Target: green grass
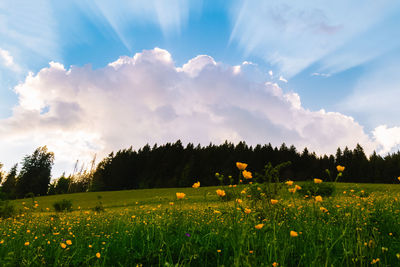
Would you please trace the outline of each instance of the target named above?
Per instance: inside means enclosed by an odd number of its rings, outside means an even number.
[[[240,205],[236,201],[221,202],[215,192],[219,187],[181,188],[82,193],[34,198],[35,203],[30,199],[12,201],[20,212],[16,217],[0,220],[0,265],[16,265],[35,266],[46,265],[69,266],[154,266],[271,266],[275,262],[282,266],[369,266],[373,264],[379,266],[400,266],[400,246],[400,185],[349,184],[337,184],[336,194],[319,202],[288,193],[286,187],[280,192],[278,204],[272,205],[266,201],[255,206],[246,194],[240,194],[244,186],[235,188],[243,201]],[[55,213],[51,204],[62,199],[72,199],[74,211],[70,213]],[[91,210],[101,200],[106,211],[97,213]],[[175,192],[184,192],[187,197],[182,200],[176,200]],[[361,190],[369,193],[368,197],[358,197]],[[290,237],[290,231],[298,232],[298,237]],[[245,213],[244,208],[251,208],[251,213]],[[260,230],[254,227],[259,224],[264,224]]]

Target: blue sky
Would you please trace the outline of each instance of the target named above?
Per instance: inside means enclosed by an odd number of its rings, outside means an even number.
[[[208,66],[219,66],[213,71],[224,73],[229,70],[236,74],[240,71],[243,94],[253,94],[252,89],[266,84],[271,95],[289,103],[305,112],[301,117],[306,121],[309,113],[314,118],[317,114],[334,113],[353,121],[357,129],[362,135],[358,140],[365,140],[365,146],[383,153],[397,149],[400,142],[400,104],[400,79],[397,74],[400,55],[399,27],[400,23],[400,4],[394,1],[336,1],[329,3],[322,1],[293,2],[289,1],[133,1],[58,1],[39,0],[34,2],[14,1],[0,4],[0,130],[0,135],[7,139],[7,149],[14,151],[15,158],[9,159],[0,158],[0,162],[18,162],[21,155],[29,153],[35,145],[43,145],[50,136],[41,136],[40,131],[59,130],[57,123],[51,124],[46,116],[62,119],[60,114],[45,113],[73,106],[80,107],[85,104],[62,98],[62,90],[78,90],[89,83],[96,88],[94,79],[103,75],[105,82],[113,82],[107,66],[121,57],[158,58],[161,54],[172,59],[174,72],[179,73],[189,61],[200,55],[210,56],[193,61],[183,72],[200,84],[202,75],[193,72],[197,67],[202,70]],[[314,137],[306,134],[308,128],[320,129],[318,126],[287,126],[281,113],[274,113],[255,123],[247,126],[254,132],[263,132],[259,124],[271,125],[280,129],[265,132],[264,136],[254,136],[238,126],[227,126],[215,135],[206,127],[201,129],[205,136],[186,136],[188,140],[205,142],[231,138],[235,140],[244,139],[249,142],[262,143],[272,140],[311,147],[322,153],[332,152],[334,146],[354,146],[354,140],[340,138],[329,148],[320,149],[321,143],[313,143]],[[97,125],[84,131],[91,141],[85,141],[90,153],[81,147],[75,156],[84,158],[93,153],[103,154],[130,144],[139,145],[145,142],[145,137],[138,134],[137,140],[126,138],[125,142],[113,143],[118,137],[103,131],[103,126]],[[160,98],[169,87],[165,84],[174,84],[172,88],[181,87],[183,80],[164,80],[164,68],[152,76],[156,80],[163,80],[157,94],[148,96],[142,91],[133,93],[145,99],[152,98],[149,109],[156,110],[154,99]],[[58,70],[71,71],[71,65],[73,71],[83,74],[72,82],[57,76],[58,83],[48,83],[39,73]],[[31,111],[36,107],[38,114],[37,130],[23,135],[17,126],[28,120],[27,111]],[[179,137],[161,131],[146,142],[160,142]],[[226,122],[231,120],[220,110],[207,111],[211,119],[204,124],[211,125],[216,116]],[[229,110],[241,110],[240,116],[255,111],[247,110],[232,100]],[[167,101],[160,108],[165,111],[169,108],[181,118],[178,107]],[[204,78],[215,80],[214,86],[229,83],[208,72]],[[321,142],[327,132],[347,135],[333,126],[321,134]],[[51,100],[47,99],[43,87],[48,85],[47,94],[59,92],[58,96]],[[63,146],[50,141],[59,153],[67,153]],[[137,80],[127,82],[143,81],[135,67],[132,74]],[[72,164],[62,155],[64,169]],[[68,129],[70,137],[75,134],[76,125]],[[95,93],[94,97],[104,94],[104,88]],[[194,95],[182,96],[194,101]],[[183,125],[181,134],[184,138],[186,133]],[[93,140],[103,144],[97,148]],[[87,112],[77,116],[80,121]],[[133,118],[139,114],[131,110]],[[112,83],[118,88],[126,86]],[[204,103],[203,111],[210,106]],[[115,94],[125,94],[116,89]],[[140,61],[128,61],[134,65]],[[270,110],[265,105],[266,115]],[[160,48],[165,54],[153,48]],[[28,145],[26,140],[34,140]],[[114,70],[119,73],[122,67]],[[154,51],[147,54],[142,51]]]

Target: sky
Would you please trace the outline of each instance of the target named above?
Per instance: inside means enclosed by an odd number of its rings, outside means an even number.
[[[39,147],[46,145],[55,155],[53,178],[65,173],[71,173],[77,160],[82,164],[88,164],[95,155],[99,161],[113,151],[130,147],[137,149],[146,144],[162,144],[180,139],[184,143],[202,144],[245,141],[249,145],[270,143],[275,146],[282,144],[295,145],[300,152],[305,147],[319,154],[333,154],[339,146],[353,148],[360,143],[368,155],[375,151],[382,155],[398,151],[400,147],[400,78],[398,74],[400,61],[400,2],[396,1],[303,1],[221,1],[148,0],[144,1],[42,1],[0,1],[0,161],[6,170]]]

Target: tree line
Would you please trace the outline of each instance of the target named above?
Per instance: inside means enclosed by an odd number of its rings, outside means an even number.
[[[352,150],[347,147],[343,149],[338,148],[335,155],[325,155],[317,156],[315,152],[309,152],[307,148],[299,152],[293,145],[289,147],[284,143],[279,147],[274,147],[270,144],[265,145],[249,146],[243,141],[236,144],[226,142],[220,145],[196,146],[190,142],[185,147],[179,139],[176,143],[168,143],[160,146],[156,144],[151,147],[147,145],[137,150],[130,148],[111,153],[95,166],[94,162],[89,170],[83,169],[68,176],[63,175],[51,182],[51,171],[54,160],[54,154],[43,147],[36,149],[33,154],[25,157],[21,163],[22,167],[18,172],[18,165],[13,166],[8,173],[0,172],[0,181],[4,179],[1,189],[2,195],[11,198],[24,197],[28,194],[39,195],[94,191],[173,187],[187,187],[198,181],[205,186],[219,185],[219,181],[215,177],[216,172],[237,177],[238,173],[235,163],[239,161],[248,163],[248,169],[256,175],[269,162],[274,166],[284,162],[292,162],[280,170],[280,178],[300,181],[320,178],[329,181],[332,177],[336,177],[336,166],[341,165],[346,167],[340,182],[391,183],[398,181],[396,177],[400,176],[400,152],[389,154],[383,157],[374,152],[369,158],[359,144]]]

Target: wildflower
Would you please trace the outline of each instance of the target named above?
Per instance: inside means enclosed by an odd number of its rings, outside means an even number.
[[[65,243],[60,243],[61,248],[65,249],[67,246]]]
[[[236,199],[236,201],[239,205],[240,204],[243,202],[241,199]]]
[[[91,248],[92,248],[92,245],[89,244],[88,247]]]
[[[288,191],[292,193],[295,193],[296,191],[296,187],[294,188],[289,188]]]
[[[298,190],[302,189],[299,185],[295,185],[295,189]]]
[[[214,213],[217,214],[221,214],[221,211],[217,210],[214,210]]]
[[[278,203],[278,200],[275,199],[271,199],[270,201],[272,205],[274,205]]]
[[[4,242],[4,240],[2,240],[1,239],[0,244],[3,244]]]
[[[373,259],[371,262],[371,264],[375,264],[381,260],[378,258],[377,259]]]
[[[200,182],[199,181],[195,183],[191,186],[194,188],[199,188],[200,186]]]
[[[220,253],[222,251],[219,249],[218,248],[217,253]]]
[[[251,209],[246,208],[245,207],[244,212],[247,214],[251,213]]]
[[[255,225],[255,227],[257,230],[261,230],[259,229],[263,228],[264,224],[259,224]]]
[[[322,197],[320,196],[316,196],[315,199],[316,202],[322,202]]]
[[[245,170],[248,164],[239,162],[236,162],[236,165],[238,169],[242,171]]]
[[[28,241],[24,243],[25,246],[29,246],[30,242],[29,244],[29,241]]]
[[[188,233],[184,234],[188,237],[190,237],[192,236]]]
[[[178,193],[180,192],[176,193],[177,199],[182,199],[187,195],[184,193]]]
[[[241,191],[241,194],[246,194],[246,190],[245,189]]]
[[[97,259],[98,258],[102,257],[101,256],[101,255],[98,251],[96,254]]]
[[[322,180],[320,179],[315,178],[314,181],[314,183],[318,184],[322,183]]]
[[[290,236],[293,237],[297,237],[298,235],[298,233],[294,231],[290,231]]]
[[[320,210],[323,212],[328,212],[328,210],[326,208],[322,207],[320,207]]]
[[[174,202],[169,202],[169,205],[173,206],[174,204]]]
[[[272,265],[273,267],[277,267],[279,264],[277,262],[273,262]]]
[[[68,245],[72,245],[72,241],[71,240],[67,240],[66,243]]]
[[[251,179],[252,177],[252,173],[249,171],[243,170],[243,172],[242,173],[244,178],[247,179]]]
[[[336,167],[338,172],[340,173],[344,171],[345,167],[340,165],[336,165],[338,166]]]
[[[396,256],[400,261],[400,253],[397,253]]]
[[[253,250],[250,250],[249,253],[252,254],[253,254]]]
[[[293,181],[289,180],[285,182],[286,185],[291,186],[293,185]]]
[[[216,191],[217,195],[221,197],[224,197],[226,194],[224,190],[219,189],[217,190]]]

